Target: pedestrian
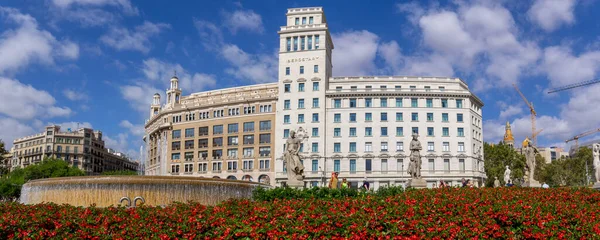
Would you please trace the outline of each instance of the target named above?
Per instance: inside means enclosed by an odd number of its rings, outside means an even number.
[[[348,188],[348,183],[346,178],[343,178],[343,180],[341,184],[341,188]]]
[[[363,188],[367,191],[371,190],[370,189],[370,184],[367,180],[367,177],[364,177],[364,179],[362,187]]]
[[[546,188],[545,189],[549,188],[549,185],[544,182],[542,185],[542,188]]]
[[[467,187],[467,182],[464,177],[463,179],[462,177],[461,184],[462,182],[462,187]]]
[[[439,188],[445,188],[446,186],[445,182],[441,180],[440,180],[439,184]]]
[[[329,188],[332,189],[337,189],[338,181],[337,177],[337,173],[336,172],[332,172],[331,179],[329,183]]]
[[[507,184],[506,182],[506,187],[511,187],[515,185],[510,181],[512,180],[508,180]]]

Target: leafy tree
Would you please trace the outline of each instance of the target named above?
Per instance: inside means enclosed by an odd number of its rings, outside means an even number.
[[[121,170],[123,171],[111,171],[103,172],[102,175],[137,175],[139,174],[135,171],[125,170]]]
[[[3,156],[9,152],[5,149],[5,144],[0,138],[0,176],[4,176],[4,175],[8,174],[9,170],[7,166],[7,162],[10,159],[7,159]]]
[[[586,147],[581,147],[573,157],[569,158],[562,158],[545,165],[540,175],[541,181],[545,182],[554,187],[565,186],[586,186],[590,180],[593,180],[594,170],[593,165],[592,150]]]
[[[513,148],[508,145],[502,144],[502,142],[496,145],[492,145],[488,143],[484,143],[484,150],[485,160],[484,164],[487,177],[486,186],[492,187],[496,177],[498,178],[503,185],[507,183],[504,182],[504,173],[507,165],[511,170],[511,179],[520,179],[524,176],[525,160],[524,156],[516,152]]]

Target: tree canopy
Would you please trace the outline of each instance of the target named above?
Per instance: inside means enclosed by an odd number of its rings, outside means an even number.
[[[486,186],[492,187],[496,177],[500,180],[501,184],[505,186],[504,177],[504,173],[507,165],[511,170],[511,179],[521,179],[524,175],[525,161],[525,157],[517,152],[511,147],[502,143],[496,145],[492,145],[488,143],[484,143],[484,149],[485,159],[484,164],[487,177]]]

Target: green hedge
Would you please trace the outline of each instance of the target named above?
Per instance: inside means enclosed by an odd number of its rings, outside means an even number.
[[[271,189],[259,188],[255,189],[253,193],[253,199],[259,201],[272,201],[276,199],[333,199],[351,197],[358,197],[371,194],[373,195],[386,197],[401,194],[404,192],[404,188],[400,186],[391,186],[389,187],[382,187],[375,191],[367,191],[354,189],[350,188],[334,189],[323,187],[316,187],[300,189],[296,189],[287,187],[279,187]]]

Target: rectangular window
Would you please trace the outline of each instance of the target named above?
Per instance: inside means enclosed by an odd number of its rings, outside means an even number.
[[[350,173],[356,173],[356,159],[350,159]]]
[[[342,87],[341,86],[337,86],[335,89],[337,90],[335,91],[339,91],[337,92],[342,91]]]
[[[299,70],[300,68],[299,72],[300,74],[304,74],[304,66],[300,66]]]
[[[334,137],[341,137],[341,128],[334,128]]]
[[[290,130],[289,129],[285,129],[284,132],[284,138],[289,138],[290,132]]]
[[[284,100],[284,108],[285,110],[289,110],[290,108],[290,100]]]
[[[318,128],[312,128],[312,137],[317,137],[319,136],[319,132]]]
[[[462,100],[463,99],[456,99],[456,108],[462,108],[463,107]]]
[[[173,143],[172,141],[172,150],[180,150],[180,143],[182,142],[178,141],[174,141]]]
[[[397,142],[396,143],[396,151],[404,151],[403,144],[403,142],[401,141]]]
[[[381,127],[381,136],[388,136],[388,128],[386,127]]]
[[[426,107],[428,108],[432,108],[433,106],[433,99],[429,98],[427,99],[426,100]]]
[[[458,152],[465,152],[464,143],[465,142],[459,142],[458,145]]]
[[[262,157],[266,157],[270,156],[271,152],[271,147],[259,147],[259,155]]]
[[[295,25],[299,25],[300,24],[299,21],[300,21],[299,18],[295,18]]]
[[[365,152],[372,152],[372,143],[370,142],[365,142]]]
[[[365,98],[365,107],[372,107],[372,98]]]
[[[411,107],[415,108],[418,107],[418,99],[416,98],[411,98]]]
[[[365,127],[365,136],[368,137],[372,136],[372,128],[370,127]]]
[[[338,153],[341,152],[341,143],[334,143],[334,152]]]
[[[372,113],[365,113],[365,121],[372,121]]]
[[[199,136],[204,136],[209,135],[209,128],[207,127],[200,127],[199,130]]]
[[[403,113],[399,112],[397,112],[396,115],[396,121],[403,121]]]
[[[365,162],[365,170],[368,174],[369,173],[372,171],[372,160],[370,159],[366,159]]]
[[[243,138],[243,144],[246,145],[254,144],[254,135],[244,135]]]
[[[354,137],[358,136],[355,134],[357,134],[356,132],[356,128],[353,127],[349,129],[349,135],[350,137]]]
[[[350,142],[349,145],[349,152],[356,152],[356,142]]]
[[[312,122],[319,122],[319,117],[318,113],[313,113],[312,116]]]
[[[243,153],[244,157],[253,157],[254,155],[254,148],[243,148]]]
[[[433,117],[433,113],[427,113],[427,121],[431,122],[434,121]]]
[[[171,159],[174,160],[179,160],[180,158],[180,153],[172,153],[172,155]]]
[[[253,132],[255,128],[254,127],[254,122],[244,122],[243,124],[243,128],[244,132]]]
[[[305,37],[303,36],[299,39],[301,39],[300,44],[300,48],[301,50],[305,50]],[[303,73],[302,71],[301,73]]]
[[[337,113],[335,114],[334,115],[334,122],[336,123],[340,123],[341,121],[341,114]]]
[[[304,99],[298,99],[298,109],[303,109],[304,107]]]
[[[213,138],[213,147],[219,147],[223,146],[223,138],[219,137],[220,138]]]
[[[319,91],[319,82],[313,82],[313,91]]]
[[[441,99],[441,102],[442,108],[448,108],[448,99]]]
[[[228,133],[237,133],[238,131],[238,124],[236,123],[232,124],[228,124]]]
[[[302,17],[302,23],[303,25],[306,24],[306,17]]]
[[[259,137],[259,142],[260,144],[264,144],[271,143],[271,134],[269,133],[265,134],[260,134]]]
[[[387,107],[387,98],[380,98],[380,106],[383,107]]]
[[[334,160],[334,172],[340,172],[340,160]]]
[[[299,50],[298,49],[298,37],[293,37],[294,52],[295,51]]]
[[[290,122],[290,115],[284,115],[284,124],[289,124]]]
[[[229,161],[231,162],[227,162],[228,166],[227,170],[229,171],[233,171],[237,170],[237,162],[235,161]]]
[[[318,73],[319,71],[319,66],[318,65],[314,65],[314,73]]]
[[[313,98],[312,105],[313,108],[318,108],[319,106],[319,98]]]
[[[193,137],[194,137],[194,130],[196,129],[192,128],[188,128],[186,129],[185,130],[185,136],[186,138]]]
[[[448,152],[450,151],[449,146],[449,142],[443,142],[443,150],[444,152]]]
[[[311,169],[313,173],[316,173],[318,170],[318,160],[314,159],[312,161],[312,165]]]
[[[298,114],[298,123],[304,123],[304,114]]]
[[[403,127],[396,127],[396,136],[403,136]]]
[[[313,24],[313,17],[309,17],[309,24]]]
[[[286,67],[285,71],[285,75],[290,75],[290,67]]]
[[[430,136],[434,136],[434,128],[432,127],[428,127],[427,130],[427,135]]]
[[[251,160],[247,160],[243,161],[243,170],[252,170],[254,168],[253,165],[253,161]]]
[[[466,172],[465,171],[465,160],[463,159],[459,159],[459,171],[462,173]]]
[[[387,152],[388,150],[388,142],[381,142],[381,151],[383,152]]]
[[[387,159],[381,159],[381,170],[384,174],[385,173],[389,170],[388,169]]]
[[[173,130],[172,133],[172,139],[179,139],[181,136],[181,130]]]
[[[450,171],[450,159],[444,159],[444,171],[447,173],[451,172]]]
[[[457,122],[463,122],[463,114],[462,113],[458,113],[457,116]]]
[[[312,36],[308,36],[307,39],[308,37],[307,44],[308,42],[307,48],[308,50],[312,50]]]
[[[315,49],[319,49],[319,42],[320,44],[319,38],[320,36],[319,35],[315,35]]]
[[[222,134],[223,132],[223,125],[214,125],[213,128],[213,134]]]
[[[357,106],[357,99],[355,98],[350,98],[349,101],[349,107],[352,108],[356,108]]]
[[[271,121],[269,120],[267,121],[260,121],[260,125],[259,128],[260,126],[260,131],[264,131],[271,130]]]
[[[350,88],[352,92],[358,91],[357,90],[357,86],[351,86]]]
[[[411,116],[411,120],[414,121],[418,121],[418,113],[412,113]]]
[[[285,84],[284,87],[284,92],[287,93],[291,92],[291,85],[289,84]]]
[[[433,159],[428,159],[428,169],[430,173],[435,173],[435,160]]]
[[[442,113],[442,122],[449,122],[448,113]]]
[[[457,135],[460,137],[464,137],[464,129],[462,128],[457,128]]]
[[[334,99],[334,108],[341,108],[341,99]]]
[[[441,86],[439,88],[440,91],[444,92],[445,91],[445,87]]]
[[[356,113],[350,113],[349,116],[349,121],[352,122],[356,122]]]
[[[199,139],[198,142],[198,147],[201,148],[207,148],[209,144],[208,139]]]
[[[383,112],[381,113],[380,114],[381,121],[388,121],[387,114],[388,113]]]
[[[434,151],[434,142],[428,142],[427,145],[427,150],[430,151]]]
[[[403,98],[395,98],[395,106],[397,107],[401,107],[403,106],[402,99]]]
[[[288,52],[291,51],[291,37],[287,37],[286,40],[286,49]]]
[[[313,153],[317,153],[319,151],[318,144],[319,143],[312,143],[312,151]]]
[[[430,86],[426,86],[424,87],[426,92],[430,92],[431,91],[431,87]]]
[[[442,128],[443,132],[443,135],[441,135],[446,137],[449,136],[449,128],[448,127],[444,127]]]
[[[299,83],[298,86],[298,91],[300,92],[304,92],[305,90],[304,91],[305,87],[305,83]]]
[[[418,134],[419,132],[418,127],[412,127],[412,133],[414,134]]]

